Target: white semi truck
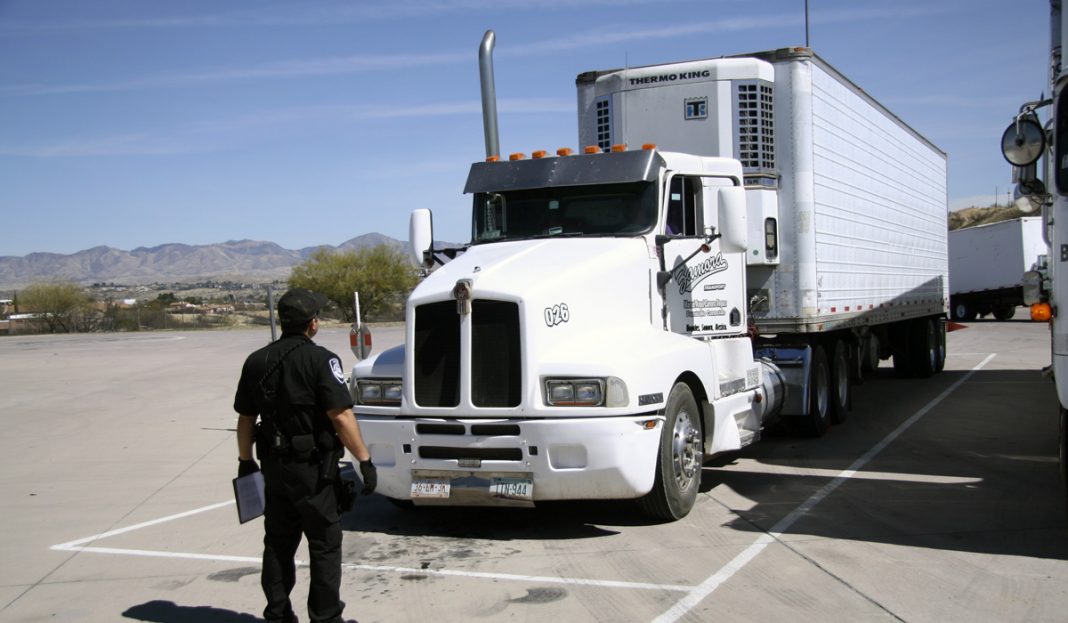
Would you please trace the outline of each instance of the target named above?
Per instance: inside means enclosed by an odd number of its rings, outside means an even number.
[[[1044,270],[1030,271],[1024,276],[1024,298],[1031,306],[1031,319],[1049,322],[1051,339],[1051,369],[1058,396],[1060,429],[1059,434],[1060,468],[1064,493],[1068,495],[1068,322],[1059,319],[1068,297],[1068,195],[1068,74],[1062,60],[1062,43],[1068,30],[1068,17],[1062,10],[1062,0],[1050,0],[1050,34],[1049,85],[1052,98],[1026,102],[1002,136],[1002,152],[1013,167],[1013,181],[1017,183],[1015,193],[1017,206],[1027,211],[1040,210],[1044,237],[1049,249],[1048,264]],[[1043,125],[1037,111],[1051,105],[1048,121]]]
[[[991,313],[996,320],[1008,320],[1015,316],[1017,307],[1023,305],[1023,282],[1025,273],[1040,265],[1044,266],[1048,248],[1044,238],[1042,218],[1030,216],[950,231],[948,240],[950,287],[950,307],[952,319],[966,322]]]
[[[405,344],[355,365],[351,379],[356,414],[379,471],[379,493],[416,504],[529,505],[542,500],[639,498],[650,515],[669,520],[686,516],[695,501],[705,458],[752,444],[778,416],[817,436],[848,414],[851,384],[869,367],[892,355],[899,372],[922,376],[940,370],[945,358],[943,321],[947,306],[946,156],[812,53],[800,48],[683,63],[582,74],[578,78],[580,155],[568,149],[499,158],[492,65],[493,34],[489,31],[481,47],[487,161],[473,164],[464,191],[473,195],[472,241],[463,253],[430,273],[407,301]],[[409,227],[414,256],[425,267],[433,261],[431,214],[417,209]]]

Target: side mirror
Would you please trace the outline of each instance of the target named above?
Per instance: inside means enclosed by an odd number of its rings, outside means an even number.
[[[417,267],[428,268],[433,264],[433,235],[432,214],[429,209],[416,209],[411,212],[409,227],[409,249],[411,258]]]
[[[718,232],[721,236],[721,247],[724,251],[745,252],[748,248],[748,231],[746,197],[744,188],[740,186],[716,187],[718,212]]]
[[[1015,167],[1026,167],[1036,162],[1044,152],[1046,147],[1046,137],[1045,132],[1037,120],[1031,117],[1022,117],[1011,123],[1002,135],[1002,152],[1006,160]]]

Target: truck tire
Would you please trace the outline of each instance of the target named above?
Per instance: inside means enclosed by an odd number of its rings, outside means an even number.
[[[938,339],[934,322],[927,318],[921,318],[913,321],[909,337],[909,355],[912,361],[911,367],[913,375],[920,378],[928,378],[936,371],[938,355]]]
[[[937,348],[937,356],[936,360],[935,373],[940,373],[944,370],[947,353],[947,324],[944,318],[937,318],[932,320],[936,328]]]
[[[660,441],[653,489],[640,500],[645,513],[654,518],[667,521],[674,521],[686,516],[694,505],[699,488],[703,461],[703,438],[701,432],[701,416],[695,399],[688,385],[677,382],[669,394],[665,410],[665,422]]]
[[[993,308],[992,312],[995,319],[999,321],[1005,321],[1014,317],[1016,313],[1016,306],[1012,305],[998,305]]]
[[[878,337],[872,333],[862,344],[862,369],[866,372],[873,372],[877,370],[880,362],[879,351],[880,346]]]
[[[894,371],[898,378],[907,378],[914,375],[914,365],[915,361],[913,344],[915,339],[914,334],[917,328],[914,322],[906,321],[900,321],[892,324],[890,342],[891,346]]]
[[[848,347],[845,340],[834,340],[832,349],[833,353],[831,367],[831,411],[830,416],[832,424],[841,424],[847,419],[851,406],[851,360]]]
[[[958,321],[969,322],[975,320],[977,316],[977,310],[971,305],[963,301],[957,301],[952,304],[952,312],[953,320]]]
[[[817,345],[813,347],[809,381],[808,415],[803,419],[802,428],[804,433],[813,437],[819,437],[826,433],[831,423],[831,373],[826,354],[822,346]]]

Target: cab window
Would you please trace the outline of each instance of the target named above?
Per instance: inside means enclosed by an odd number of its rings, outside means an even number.
[[[701,183],[699,178],[676,175],[670,180],[665,228],[665,232],[670,235],[685,236],[697,236],[702,230],[700,220],[700,195]]]

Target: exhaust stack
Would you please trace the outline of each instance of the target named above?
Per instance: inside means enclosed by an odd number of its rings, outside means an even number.
[[[479,52],[479,60],[481,92],[486,154],[487,158],[496,156],[500,154],[493,66],[492,54],[495,43],[495,34],[493,30],[487,30],[480,45]]]

